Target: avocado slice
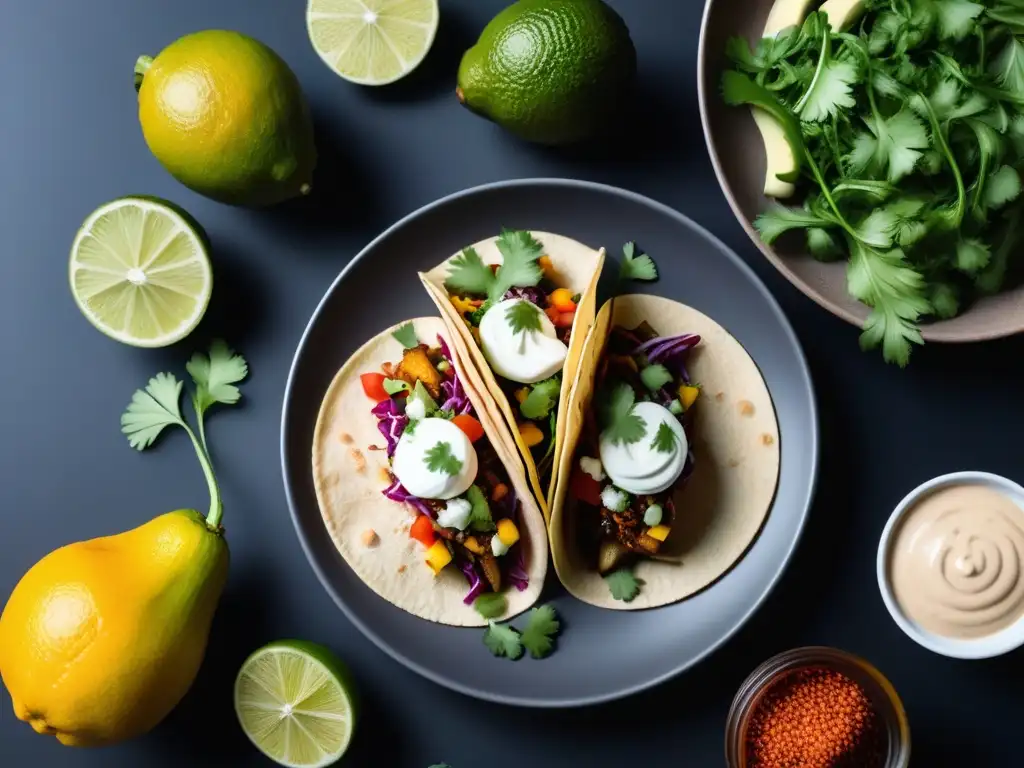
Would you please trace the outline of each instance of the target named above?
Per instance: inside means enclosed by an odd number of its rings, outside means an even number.
[[[863,0],[826,0],[820,7],[818,11],[827,15],[830,24],[834,30],[841,31],[845,30],[858,19],[863,9]]]

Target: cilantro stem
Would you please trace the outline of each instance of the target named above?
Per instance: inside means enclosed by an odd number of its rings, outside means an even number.
[[[192,429],[183,418],[181,423],[192,442],[207,482],[210,498],[210,506],[206,521],[208,528],[214,531],[219,529],[223,513],[221,494],[213,468],[211,460],[205,447],[205,437],[201,443]],[[201,436],[204,432],[202,416],[197,417]]]
[[[935,142],[944,156],[953,174],[957,190],[957,203],[950,218],[942,213],[942,220],[948,224],[950,229],[957,229],[962,222],[966,200],[966,192],[962,174],[945,138],[942,128],[931,104],[928,99],[918,92],[910,91],[912,96],[925,112],[931,127]]]
[[[799,115],[813,91],[826,65],[831,53],[830,38],[830,29],[826,24],[823,34],[822,48],[820,53],[815,72],[808,87],[804,93],[793,108],[793,112]]]

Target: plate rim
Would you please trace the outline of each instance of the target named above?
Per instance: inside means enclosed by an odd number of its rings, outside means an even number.
[[[301,335],[290,364],[283,397],[279,437],[281,472],[290,517],[304,555],[324,589],[348,620],[372,643],[399,664],[442,687],[479,700],[521,708],[558,709],[589,707],[630,697],[661,685],[702,662],[734,637],[749,621],[772,593],[788,568],[805,532],[807,520],[817,491],[820,459],[820,425],[816,392],[804,350],[788,318],[775,297],[753,269],[718,237],[688,216],[650,197],[616,186],[586,180],[554,177],[529,177],[491,182],[463,189],[436,199],[403,216],[367,243],[335,277],[318,302]],[[298,363],[305,350],[308,339],[328,300],[350,272],[383,241],[410,222],[461,199],[501,189],[531,186],[558,187],[580,189],[621,198],[647,207],[692,229],[734,263],[764,297],[797,354],[800,376],[807,383],[812,428],[808,438],[811,449],[811,476],[800,514],[798,530],[775,571],[749,609],[714,643],[697,655],[657,676],[637,684],[607,693],[554,699],[504,695],[461,684],[425,667],[396,650],[353,612],[331,586],[328,578],[319,565],[300,523],[298,508],[289,481],[291,463],[288,458],[286,437],[289,427],[289,414]]]

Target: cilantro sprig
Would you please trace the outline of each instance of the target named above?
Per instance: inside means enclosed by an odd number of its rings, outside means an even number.
[[[150,379],[146,387],[135,392],[120,420],[122,433],[126,436],[131,447],[141,451],[151,446],[168,426],[177,426],[185,430],[192,442],[207,482],[210,495],[210,509],[206,519],[207,525],[215,530],[219,527],[223,512],[221,495],[214,471],[205,431],[205,414],[214,404],[235,405],[242,396],[237,385],[248,376],[248,366],[244,358],[231,350],[224,341],[213,341],[208,354],[196,353],[185,366],[195,385],[190,397],[198,428],[198,437],[181,412],[180,402],[183,383],[170,373],[159,373]]]
[[[488,297],[490,303],[499,302],[511,287],[533,287],[540,283],[544,273],[537,262],[543,254],[543,245],[527,231],[504,229],[495,243],[504,260],[495,272],[485,263],[473,247],[466,248],[449,262],[449,271],[444,285],[450,292]]]
[[[794,167],[779,180],[797,184],[800,197],[793,206],[771,205],[754,223],[767,245],[787,233],[803,233],[809,253],[822,261],[847,257],[847,292],[871,308],[860,342],[865,349],[880,347],[885,360],[906,366],[913,345],[922,343],[920,323],[930,317],[953,317],[977,296],[1000,290],[1021,234],[1018,224],[1024,207],[1020,170],[1024,163],[1024,18],[1014,2],[983,4],[969,0],[862,0],[860,16],[844,19],[844,29],[833,29],[826,13],[810,13],[802,23],[752,47],[739,38],[729,41],[726,52],[736,68],[723,74],[722,93],[727,104],[753,106],[773,116],[792,152]]]
[[[642,440],[646,433],[646,421],[634,412],[635,402],[635,392],[629,384],[623,383],[616,386],[609,397],[605,410],[605,426],[604,433],[613,445],[624,444],[633,444]]]
[[[527,622],[522,633],[510,624],[498,624],[491,620],[484,634],[484,643],[495,656],[516,660],[522,657],[525,651],[537,660],[549,656],[554,647],[554,641],[561,628],[555,609],[549,605],[532,608],[527,617]]]
[[[509,305],[505,312],[505,317],[514,335],[524,334],[528,332],[537,332],[541,331],[542,326],[539,308],[533,303],[527,300],[521,300]]]
[[[608,586],[613,599],[627,603],[630,602],[638,596],[641,590],[642,582],[636,578],[630,570],[626,569],[620,569],[605,576],[604,579]]]
[[[468,527],[477,532],[487,532],[494,531],[496,527],[490,509],[489,503],[485,494],[477,485],[471,485],[465,496],[471,505],[471,509]]]
[[[450,443],[443,441],[439,441],[425,452],[424,461],[430,471],[455,476],[462,469],[462,462],[453,455]]]
[[[651,446],[653,450],[663,453],[671,453],[674,449],[679,439],[677,434],[667,422],[662,422],[659,426],[652,441]]]
[[[410,349],[419,346],[419,342],[417,338],[415,329],[412,322],[407,322],[394,331],[391,335],[397,341],[404,347]]]
[[[637,254],[637,248],[635,242],[629,241],[623,247],[623,259],[620,265],[619,277],[620,283],[628,280],[639,281],[653,281],[658,279],[658,271],[651,257],[646,254]]]
[[[533,385],[526,397],[520,405],[520,411],[525,418],[532,420],[538,420],[547,417],[560,396],[561,382],[561,376],[557,375]]]

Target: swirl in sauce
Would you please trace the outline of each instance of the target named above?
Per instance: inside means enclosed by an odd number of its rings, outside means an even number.
[[[978,483],[941,488],[923,498],[905,512],[890,547],[890,577],[894,594],[905,615],[925,630],[953,639],[967,639],[991,635],[1011,625],[1024,615],[1024,580],[1022,570],[1024,559],[1024,511],[1004,494]]]

